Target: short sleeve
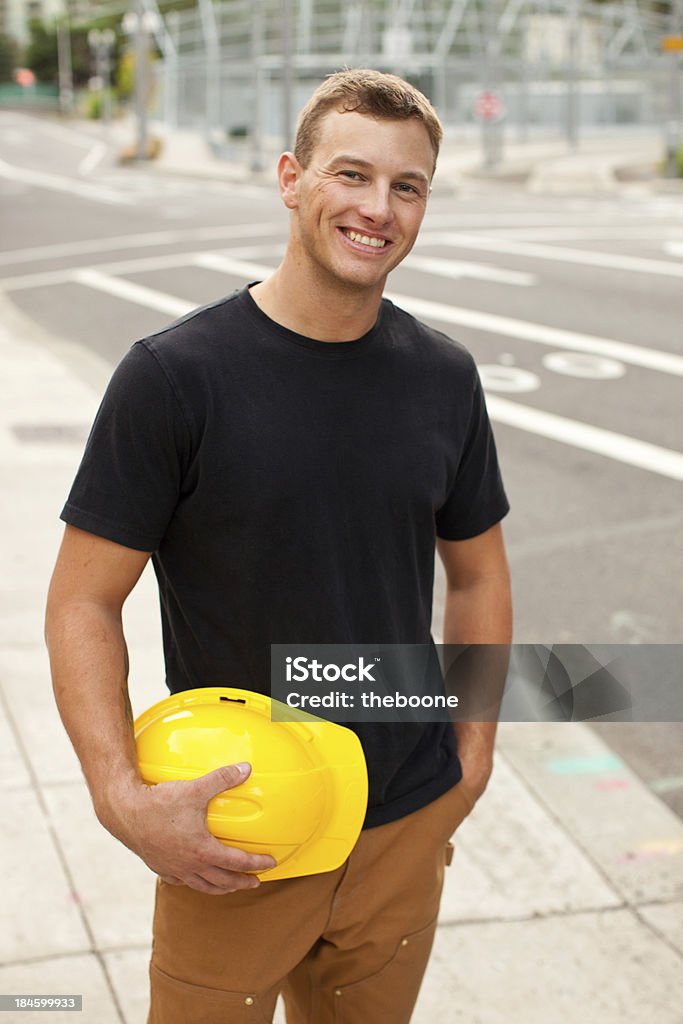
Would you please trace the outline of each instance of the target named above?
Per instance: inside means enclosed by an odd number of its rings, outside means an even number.
[[[477,374],[472,396],[472,408],[465,442],[453,484],[445,502],[436,514],[436,530],[439,537],[446,540],[464,540],[479,535],[500,521],[510,511],[501,476],[494,437],[487,411],[481,382]]]
[[[191,449],[189,427],[171,383],[154,355],[142,342],[138,342],[127,354],[114,372],[93,424],[79,469],[61,516],[66,523],[134,549],[153,552],[157,549],[178,503]]]

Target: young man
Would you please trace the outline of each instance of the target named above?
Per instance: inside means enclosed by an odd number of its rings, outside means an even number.
[[[278,991],[284,991],[289,1024],[382,1021],[398,1024],[409,1021],[433,940],[448,838],[484,790],[491,770],[495,725],[446,723],[357,725],[369,770],[370,794],[366,825],[349,860],[335,872],[260,884],[250,872],[272,866],[272,859],[228,848],[208,834],[204,815],[210,797],[243,781],[249,770],[229,765],[197,780],[146,787],[138,776],[126,679],[127,661],[120,609],[152,555],[161,597],[167,679],[171,691],[211,685],[233,685],[268,693],[270,643],[429,643],[435,543],[448,576],[444,642],[505,644],[511,639],[509,583],[500,525],[507,508],[478,376],[465,349],[381,299],[387,275],[411,250],[423,220],[441,137],[439,121],[425,96],[392,75],[348,70],[326,79],[300,116],[294,153],[282,154],[277,168],[281,196],[292,218],[284,261],[268,280],[247,287],[134,345],[113,376],[62,517],[68,524],[50,590],[46,628],[57,704],[83,766],[100,822],[158,873],[150,1024],[212,1024],[271,1020]]]

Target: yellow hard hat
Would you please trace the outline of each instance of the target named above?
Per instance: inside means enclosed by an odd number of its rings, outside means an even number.
[[[210,832],[226,844],[254,853],[273,855],[277,866],[257,874],[264,881],[330,871],[341,865],[351,852],[360,832],[366,811],[368,787],[365,759],[359,739],[350,729],[281,706],[287,717],[298,716],[296,721],[271,721],[271,708],[279,703],[264,695],[236,688],[213,687],[181,691],[153,705],[134,721],[138,760],[143,781],[150,784],[179,779],[194,779],[218,767],[247,760],[253,767],[247,781],[214,797],[208,804],[207,823]]]

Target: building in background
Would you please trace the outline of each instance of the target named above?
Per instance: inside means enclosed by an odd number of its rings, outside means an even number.
[[[35,19],[50,25],[57,18],[67,15],[70,21],[87,21],[106,12],[112,5],[94,0],[0,0],[0,31],[12,36],[22,46],[29,40],[29,23]]]

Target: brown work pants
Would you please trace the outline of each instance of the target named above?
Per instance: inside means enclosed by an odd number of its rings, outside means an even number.
[[[159,881],[155,908],[149,1024],[265,1024],[271,1022],[278,994],[283,992],[289,1024],[407,1024],[411,1016],[433,942],[450,836],[472,808],[469,796],[460,783],[425,808],[396,821],[363,832],[348,860],[339,869],[321,874],[263,883],[258,889],[216,896]]]

